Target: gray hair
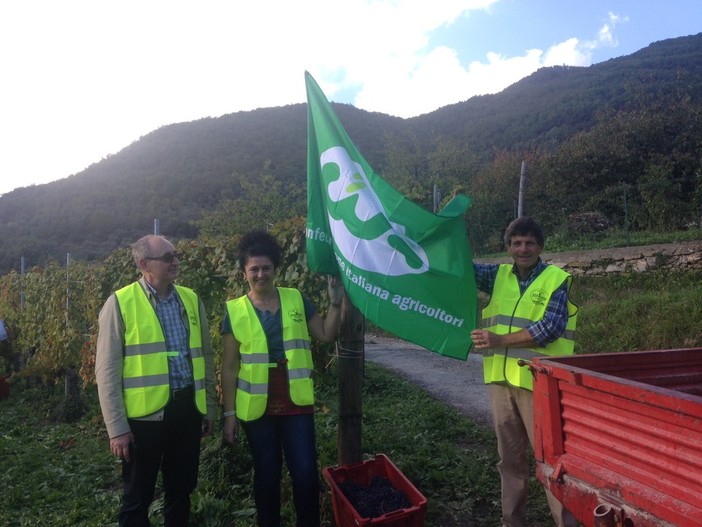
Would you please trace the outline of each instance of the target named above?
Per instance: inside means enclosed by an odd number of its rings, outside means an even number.
[[[147,257],[152,256],[151,249],[153,240],[160,238],[168,241],[165,237],[157,235],[151,234],[144,236],[132,244],[131,245],[132,255],[135,265],[139,268],[139,261]]]

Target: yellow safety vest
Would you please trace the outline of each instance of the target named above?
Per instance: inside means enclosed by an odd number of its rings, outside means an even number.
[[[163,408],[169,401],[170,391],[168,356],[178,354],[178,351],[168,350],[163,330],[154,308],[140,283],[135,282],[115,292],[125,329],[125,347],[123,361],[123,389],[126,412],[128,418],[139,418],[153,413]],[[205,362],[202,350],[202,340],[198,297],[192,290],[181,286],[175,286],[176,292],[186,311],[189,323],[189,345],[192,362],[196,407],[201,414],[206,415],[205,370]]]
[[[235,339],[239,342],[241,359],[236,392],[236,411],[239,418],[244,421],[250,421],[261,417],[264,413],[267,405],[269,368],[276,367],[277,363],[270,363],[267,340],[259,319],[249,298],[245,295],[227,302],[227,309]],[[314,394],[312,377],[313,363],[310,347],[310,341],[302,296],[298,290],[293,288],[278,288],[283,329],[283,341],[285,354],[290,397],[293,403],[299,406],[308,406],[314,404]]]
[[[503,264],[499,267],[489,304],[483,309],[482,329],[502,335],[517,332],[542,319],[552,294],[566,281],[569,291],[572,281],[572,276],[556,266],[548,265],[522,294],[511,264]],[[574,342],[578,308],[569,299],[568,304],[569,319],[563,335],[543,348],[510,348],[486,350],[483,359],[485,383],[506,383],[529,390],[533,390],[533,378],[529,369],[518,365],[518,359],[530,360],[539,356],[553,356],[572,355],[574,350]]]

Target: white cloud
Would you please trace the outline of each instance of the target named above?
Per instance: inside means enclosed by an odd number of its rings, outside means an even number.
[[[409,117],[432,111],[439,107],[468,99],[473,96],[498,92],[543,67],[567,65],[572,66],[589,66],[592,62],[593,51],[602,47],[616,47],[618,43],[613,32],[617,24],[628,21],[628,17],[621,17],[610,12],[607,20],[602,26],[594,40],[583,40],[573,37],[556,44],[545,50],[529,49],[521,56],[507,57],[491,52],[487,54],[485,61],[473,61],[466,67],[461,64],[455,50],[442,46],[431,49],[426,48],[429,33],[441,24],[442,18],[426,18],[427,23],[410,28],[414,38],[412,42],[402,41],[402,28],[391,35],[389,40],[403,44],[389,48],[375,47],[361,54],[363,60],[348,65],[345,83],[333,86],[338,89],[350,86],[359,86],[359,91],[353,103],[358,107],[404,117]],[[456,19],[445,14],[442,22],[448,24]],[[387,18],[380,18],[380,28],[393,16],[390,12]],[[490,1],[478,6],[484,10],[490,8]],[[415,13],[413,19],[424,22],[424,18]],[[327,95],[332,98],[335,92],[333,88]],[[368,56],[377,60],[368,62]],[[427,17],[433,12],[429,7]]]
[[[580,66],[589,66],[592,62],[592,56],[594,51],[600,48],[607,47],[614,47],[618,46],[618,42],[614,33],[615,27],[620,23],[628,21],[628,17],[619,16],[609,11],[608,19],[598,31],[596,39],[592,40],[581,41],[575,37],[553,46],[547,52],[543,64],[545,66],[565,65]]]
[[[621,23],[625,23],[629,21],[628,16],[622,16],[609,12],[608,15],[608,21],[603,25],[598,34],[597,45],[604,47],[617,47],[619,43],[613,32],[617,25]]]
[[[542,66],[558,66],[562,65],[579,66],[586,66],[591,64],[592,52],[592,47],[588,45],[584,45],[576,38],[570,38],[564,42],[554,45],[546,52]]]
[[[309,70],[331,100],[356,94],[351,102],[362,109],[409,117],[481,94],[498,92],[544,65],[561,64],[588,65],[593,46],[616,42],[612,32],[620,19],[612,13],[594,43],[582,43],[575,37],[545,50],[531,49],[514,58],[488,52],[484,60],[461,64],[456,50],[441,44],[429,47],[434,32],[477,10],[487,10],[500,0],[449,0],[429,2],[422,0],[259,0],[255,2],[162,0],[123,0],[109,3],[90,0],[28,0],[0,3],[0,61],[6,81],[0,88],[0,193],[34,182],[38,183],[73,174],[163,125],[244,110],[305,102],[303,71]]]
[[[434,110],[439,107],[468,99],[472,96],[499,92],[542,67],[569,65],[574,66],[589,66],[592,62],[593,51],[602,47],[616,47],[618,43],[614,34],[615,27],[620,23],[629,21],[627,17],[621,17],[610,12],[608,18],[599,31],[596,39],[583,41],[574,36],[545,50],[529,49],[522,56],[508,57],[492,52],[488,53],[485,61],[473,61],[466,67],[460,64],[456,51],[445,47],[439,47],[429,50],[417,49],[413,57],[404,63],[395,63],[394,67],[380,68],[371,75],[364,74],[365,81],[354,102],[359,107],[405,117],[409,117]]]
[[[609,12],[607,19],[599,30],[595,39],[582,42],[578,44],[578,48],[584,56],[591,57],[593,51],[603,48],[612,48],[617,47],[619,43],[614,33],[615,27],[621,23],[625,23],[629,21],[628,17],[619,15]]]

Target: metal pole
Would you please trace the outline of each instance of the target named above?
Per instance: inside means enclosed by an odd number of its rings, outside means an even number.
[[[21,291],[20,294],[20,298],[21,312],[23,313],[25,309],[25,295],[24,288],[23,283],[24,285],[25,263],[25,258],[26,257],[22,256],[20,266],[20,287]]]
[[[154,219],[154,235],[160,235],[160,222],[158,218]]]
[[[71,257],[70,253],[66,253],[66,303],[65,322],[67,330],[69,326],[69,317],[70,299],[69,301],[70,295],[70,285],[69,268],[71,261]]]
[[[527,172],[527,163],[524,159],[521,164],[521,168],[519,186],[517,217],[519,218],[523,216],[523,211],[524,193],[526,184]]]
[[[434,184],[433,189],[433,212],[435,213],[439,210],[439,206],[441,201],[441,193],[439,188],[438,185]]]
[[[626,236],[627,246],[631,245],[630,244],[630,228],[628,215],[627,192],[627,185],[623,183],[623,198],[624,208],[625,224]]]

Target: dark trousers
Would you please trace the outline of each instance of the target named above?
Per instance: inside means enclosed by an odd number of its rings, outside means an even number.
[[[123,490],[122,504],[119,515],[119,527],[149,527],[148,510],[154,498],[155,486],[159,470],[162,472],[164,492],[164,526],[169,527],[187,527],[190,510],[190,495],[195,488],[197,483],[202,427],[202,416],[195,407],[192,392],[167,403],[162,421],[152,421],[128,420],[135,439],[130,463],[122,462]]]
[[[297,520],[296,527],[316,527],[320,525],[319,487],[314,422],[313,414],[285,416],[264,416],[256,420],[242,423],[250,448],[254,465],[254,480],[253,489],[259,527],[281,527],[280,511],[280,488],[282,471],[283,453],[292,481],[293,497]]]

